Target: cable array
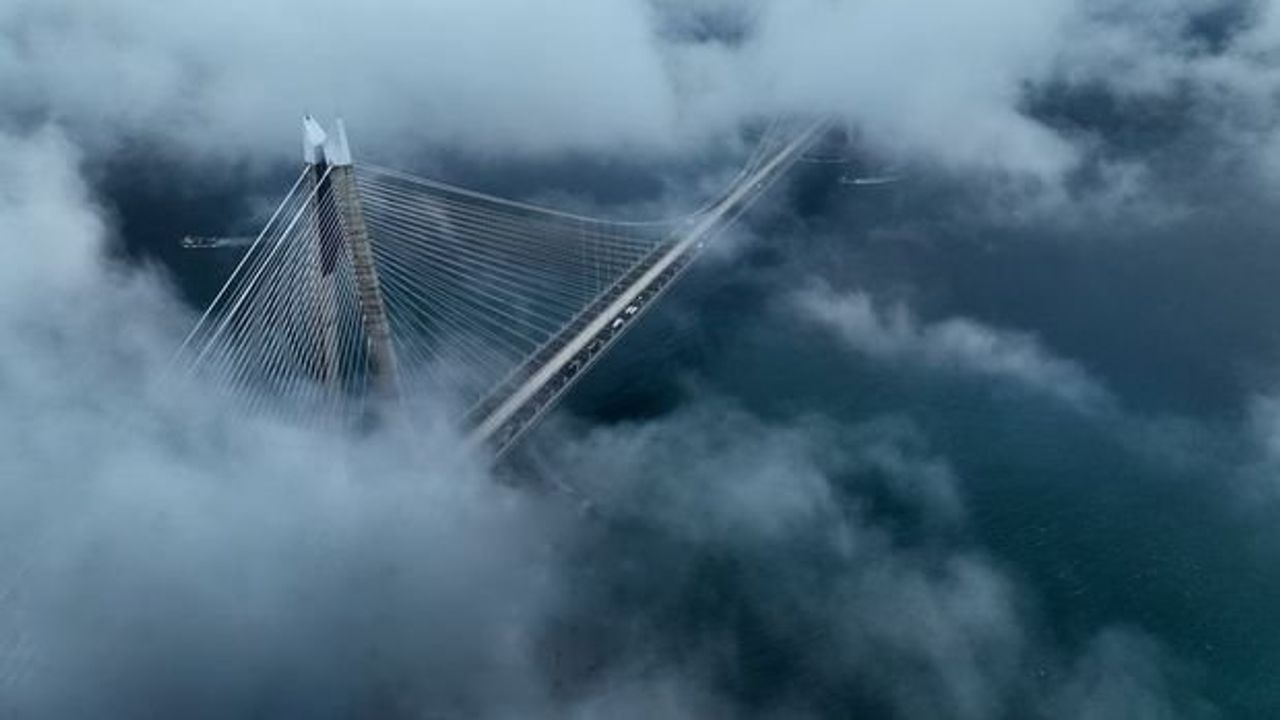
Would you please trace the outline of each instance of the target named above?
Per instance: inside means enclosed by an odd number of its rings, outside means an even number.
[[[697,253],[689,238],[729,223],[776,178],[776,159],[792,150],[798,134],[783,120],[761,127],[756,148],[722,192],[694,212],[675,218],[639,222],[601,219],[510,200],[375,165],[339,166],[307,165],[179,351],[177,367],[228,394],[252,412],[280,410],[312,422],[347,422],[366,415],[372,388],[391,378],[401,396],[405,387],[430,386],[451,396],[463,412],[463,426],[476,427],[567,347],[577,348],[582,334],[604,328],[547,392],[561,390],[632,322]],[[651,292],[635,289],[638,282],[656,283]]]
[[[284,411],[323,422],[357,413],[369,385],[369,349],[356,288],[356,276],[337,197],[331,185],[333,168],[308,167],[300,176],[179,351],[178,365],[213,387],[235,395],[248,411]]]
[[[410,380],[424,380],[449,389],[467,407],[477,402],[492,388],[507,379],[578,318],[623,277],[652,254],[671,231],[670,222],[614,222],[567,213],[491,196],[376,166],[358,166],[357,180],[398,358]]]

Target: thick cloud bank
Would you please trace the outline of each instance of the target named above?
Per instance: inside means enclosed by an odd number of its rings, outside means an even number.
[[[641,0],[389,2],[374,7],[336,1],[271,3],[176,1],[12,0],[0,8],[0,108],[10,121],[59,120],[99,147],[128,137],[166,138],[189,150],[235,160],[248,153],[277,158],[294,148],[294,119],[303,111],[347,114],[364,147],[387,154],[432,144],[500,155],[580,151],[630,156],[638,152],[665,155],[727,136],[741,120],[776,113],[829,113],[855,127],[869,144],[898,156],[956,168],[1056,180],[1091,158],[1122,167],[1126,159],[1098,155],[1097,138],[1088,128],[1043,117],[1036,98],[1049,90],[1103,88],[1124,104],[1189,98],[1212,108],[1202,121],[1275,157],[1280,138],[1271,103],[1277,85],[1275,4],[1192,2],[1121,3],[1108,0],[979,1],[960,5],[942,0],[802,0],[787,3]],[[1191,32],[1224,24],[1217,47]]]

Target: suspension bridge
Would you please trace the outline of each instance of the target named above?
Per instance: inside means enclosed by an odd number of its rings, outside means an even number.
[[[251,411],[293,412],[312,421],[348,423],[403,405],[421,389],[441,390],[458,404],[457,420],[473,444],[490,446],[499,456],[514,446],[685,272],[711,239],[734,222],[792,166],[822,134],[824,122],[775,122],[764,132],[754,152],[727,188],[704,207],[677,219],[638,222],[602,219],[499,197],[372,164],[354,162],[341,120],[330,133],[309,117],[304,122],[304,168],[179,350],[176,366],[234,395]]]

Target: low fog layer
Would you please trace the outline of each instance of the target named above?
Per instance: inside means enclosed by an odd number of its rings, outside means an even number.
[[[856,126],[869,143],[895,153],[963,170],[1001,171],[1050,181],[1070,172],[1099,148],[1087,129],[1047,122],[1029,107],[1028,89],[1105,87],[1124,102],[1177,97],[1212,101],[1212,124],[1276,168],[1280,138],[1271,102],[1280,22],[1272,3],[1155,0],[1138,6],[1113,0],[978,1],[959,6],[942,0],[830,2],[583,0],[533,4],[508,0],[384,3],[375,8],[343,2],[221,3],[181,0],[160,5],[130,0],[12,0],[0,9],[0,107],[10,122],[30,123],[53,117],[99,149],[129,137],[172,142],[222,160],[293,152],[293,119],[301,113],[346,114],[367,147],[390,151],[426,141],[498,156],[575,151],[622,156],[680,153],[730,135],[740,120],[783,112],[830,113]]]

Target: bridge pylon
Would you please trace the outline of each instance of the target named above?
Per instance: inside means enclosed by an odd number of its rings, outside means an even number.
[[[379,399],[388,400],[398,395],[399,369],[369,233],[361,206],[345,124],[338,118],[332,134],[326,132],[313,117],[307,115],[304,119],[304,157],[315,185],[314,199],[319,240],[313,255],[318,264],[320,281],[317,285],[314,300],[321,326],[320,353],[321,382],[334,389],[342,387],[342,359],[337,352],[336,281],[334,270],[340,253],[349,252],[354,272],[355,288],[368,350],[370,383]]]
[[[180,348],[178,357],[191,373],[238,392],[251,412],[272,408],[315,415],[326,425],[398,425],[414,430],[403,387],[432,386],[457,398],[467,438],[500,454],[517,443],[689,268],[708,242],[742,214],[801,158],[827,125],[823,120],[773,123],[726,191],[685,218],[633,221],[600,219],[512,200],[364,163],[355,167],[341,120],[330,134],[309,116],[304,122],[304,169]]]

